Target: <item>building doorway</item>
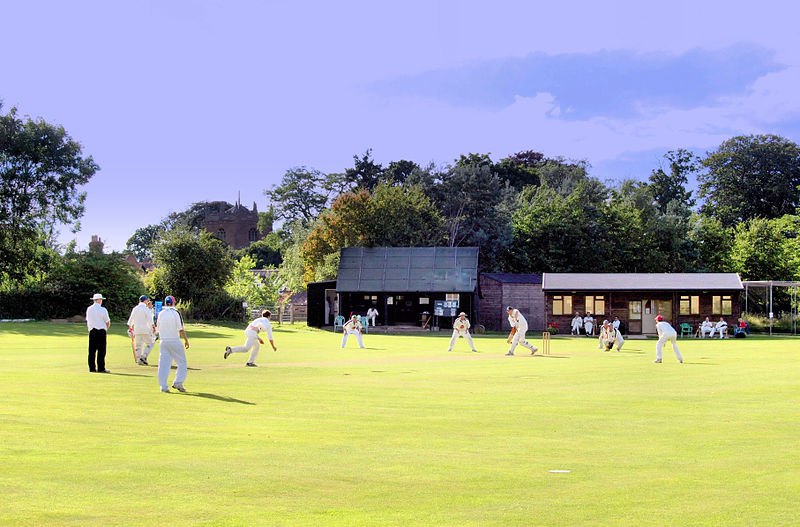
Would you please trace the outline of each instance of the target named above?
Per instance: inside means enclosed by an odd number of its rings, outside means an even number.
[[[642,324],[642,334],[652,334],[656,333],[655,321],[654,318],[658,315],[663,316],[665,320],[672,322],[672,302],[668,300],[649,299],[641,301],[643,305]]]

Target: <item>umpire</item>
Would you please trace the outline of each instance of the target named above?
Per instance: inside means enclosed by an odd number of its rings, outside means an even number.
[[[111,324],[107,309],[101,306],[104,298],[101,294],[97,293],[92,296],[93,304],[88,307],[86,313],[86,319],[89,335],[88,363],[90,372],[107,373],[111,372],[105,368],[105,360],[107,344],[107,331]]]

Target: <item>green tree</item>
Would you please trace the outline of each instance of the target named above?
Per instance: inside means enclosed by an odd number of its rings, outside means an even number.
[[[134,268],[125,259],[123,254],[114,252],[109,254],[88,252],[67,253],[53,270],[46,281],[45,289],[58,294],[61,299],[62,311],[51,316],[70,316],[83,313],[90,304],[90,297],[95,293],[101,293],[106,299],[104,305],[112,316],[119,319],[126,319],[132,307],[136,305],[138,298],[145,290],[144,284]]]
[[[344,176],[348,182],[352,182],[357,186],[365,189],[371,192],[380,182],[384,177],[384,173],[382,165],[374,162],[372,155],[372,149],[368,149],[361,158],[357,155],[353,155],[354,167],[346,170]]]
[[[82,157],[82,146],[68,135],[63,127],[50,124],[41,119],[19,118],[13,107],[9,112],[0,116],[0,281],[20,282],[27,276],[43,272],[35,266],[41,263],[41,248],[48,245],[54,236],[54,225],[61,224],[79,229],[78,221],[84,211],[85,193],[79,192],[78,188],[89,181],[99,168],[91,157]]]
[[[759,217],[769,219],[780,217],[785,214],[794,214],[800,204],[798,189],[800,185],[800,148],[793,142],[777,135],[750,135],[731,138],[702,160],[702,165],[708,170],[698,176],[700,186],[698,196],[705,199],[700,212],[720,219],[724,224],[729,225]]]
[[[304,167],[297,167],[285,172],[280,184],[263,192],[269,201],[276,217],[282,219],[288,224],[299,222],[303,225],[309,225],[328,205],[330,200],[340,192],[344,184],[343,180],[344,176],[340,174],[333,174],[327,175],[317,170]]]
[[[391,161],[381,176],[386,181],[392,181],[397,184],[403,184],[408,178],[412,174],[421,168],[414,162],[406,160],[402,160],[398,161]]]
[[[153,224],[137,229],[134,233],[127,241],[126,245],[126,249],[133,254],[139,261],[152,256],[152,248],[158,239],[166,230],[164,224]]]
[[[719,219],[699,214],[693,214],[690,224],[689,236],[698,253],[694,265],[693,272],[733,272],[730,255],[733,238],[733,230],[724,226]]]
[[[566,196],[573,192],[580,183],[589,179],[588,172],[589,164],[585,161],[580,161],[568,160],[561,157],[547,159],[538,169],[541,184],[545,184],[559,193],[563,196]]]
[[[797,256],[788,253],[793,245],[786,240],[791,238],[786,236],[785,226],[789,220],[756,218],[739,224],[734,228],[734,239],[730,253],[733,270],[740,273],[744,280],[797,280],[797,268],[793,266],[793,260],[796,261]]]
[[[493,168],[501,179],[508,182],[511,186],[518,190],[522,190],[526,186],[531,185],[536,186],[540,185],[540,168],[545,162],[544,155],[538,152],[532,151],[522,151],[500,160]]]
[[[236,252],[236,258],[241,259],[246,256],[251,258],[254,263],[254,269],[261,269],[278,267],[282,264],[281,247],[282,241],[277,233],[270,233],[263,239],[253,242],[248,246]]]
[[[233,297],[243,299],[251,306],[270,306],[275,305],[279,297],[281,285],[277,273],[268,277],[255,276],[251,271],[255,266],[255,262],[250,256],[244,255],[235,265],[228,281],[225,286],[226,292]]]
[[[153,248],[153,257],[157,267],[152,286],[158,290],[153,292],[159,296],[170,294],[181,300],[193,302],[195,306],[202,306],[223,290],[230,277],[234,264],[229,247],[223,242],[205,231],[194,231],[184,228],[179,228],[167,232],[160,237]]]
[[[688,151],[681,149],[670,151],[663,156],[668,163],[667,171],[662,167],[652,171],[649,178],[651,192],[661,213],[666,213],[668,205],[673,201],[677,201],[682,206],[688,208],[693,207],[695,201],[692,197],[692,192],[686,189],[688,182],[688,175],[696,172],[698,167],[698,160],[695,155]]]

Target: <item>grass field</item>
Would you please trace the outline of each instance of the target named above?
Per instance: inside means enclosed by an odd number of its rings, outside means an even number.
[[[621,353],[596,351],[596,339],[554,338],[551,356],[502,356],[508,348],[503,337],[475,337],[479,353],[471,353],[463,339],[448,353],[448,336],[366,336],[364,351],[351,339],[346,350],[339,350],[340,335],[287,325],[274,332],[278,353],[262,347],[258,368],[245,368],[243,353],[223,361],[224,345],[243,343],[242,327],[190,326],[188,393],[159,393],[155,367],[135,366],[122,324],[112,326],[107,363],[112,375],[89,374],[86,365],[86,329],[81,324],[3,323],[0,334],[0,525],[566,525],[798,525],[800,489],[800,339],[681,340],[685,364],[678,364],[668,345],[663,364],[653,364],[655,340],[629,340]]]

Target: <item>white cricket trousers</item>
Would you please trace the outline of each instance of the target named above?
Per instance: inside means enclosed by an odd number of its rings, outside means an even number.
[[[252,350],[247,363],[254,363],[258,355],[260,348],[260,344],[258,340],[258,333],[251,330],[245,330],[246,340],[244,345],[231,347],[231,353],[244,353]]]
[[[349,334],[355,334],[360,348],[364,348],[364,346],[361,332],[354,330],[348,330],[344,332],[343,339],[341,344],[341,348],[344,348]]]
[[[151,334],[135,334],[134,337],[135,345],[135,349],[137,358],[142,358],[147,359],[155,344],[155,337]]]
[[[168,377],[173,360],[177,366],[177,370],[173,384],[182,384],[187,376],[187,362],[184,347],[180,339],[161,339],[159,347],[160,351],[158,370],[158,380],[162,389],[168,389],[167,385]]]
[[[527,328],[522,329],[518,328],[513,338],[510,346],[509,353],[513,353],[518,344],[529,349],[532,352],[536,350],[536,348],[525,340],[525,335],[527,331]]]
[[[662,360],[662,349],[664,345],[667,341],[671,342],[676,358],[680,361],[682,361],[682,357],[679,351],[677,344],[677,334],[674,333],[670,334],[662,335],[659,339],[656,346],[657,354],[657,360]]]
[[[448,351],[452,351],[458,338],[462,335],[456,330],[454,330],[449,346]],[[464,337],[472,350],[472,351],[476,351],[471,335],[467,331],[463,336]]]

